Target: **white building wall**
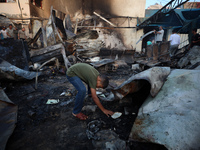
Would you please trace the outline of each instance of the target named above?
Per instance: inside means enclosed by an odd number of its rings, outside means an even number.
[[[16,0],[16,2],[12,2],[2,3],[0,5],[0,14],[4,15],[10,18],[21,18],[21,16],[24,18],[29,18],[30,16],[29,1],[30,0]],[[19,8],[21,7],[21,9]],[[20,4],[20,7],[19,6]]]
[[[144,17],[145,15],[145,10],[146,0],[142,0],[138,1],[134,0],[123,0],[125,1],[119,0],[113,0],[113,2],[111,6],[112,12],[117,16],[121,16],[140,17]],[[124,29],[120,29],[120,32],[122,36],[123,42],[127,50],[128,49],[136,49],[136,51],[140,52],[142,49],[142,42],[136,45],[136,41],[143,35],[143,29],[137,31],[136,28],[128,28]],[[128,20],[128,19],[122,24],[119,26],[128,27],[130,24],[130,27],[136,27],[137,23],[137,19],[135,18],[133,18]]]

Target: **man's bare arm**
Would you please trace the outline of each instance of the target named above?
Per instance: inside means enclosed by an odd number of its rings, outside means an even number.
[[[113,115],[114,113],[112,111],[105,109],[99,100],[99,99],[96,94],[96,90],[92,88],[90,88],[91,90],[92,97],[97,106],[99,107],[101,111],[109,117],[109,115]]]
[[[163,34],[161,32],[157,31],[155,32],[158,34]]]

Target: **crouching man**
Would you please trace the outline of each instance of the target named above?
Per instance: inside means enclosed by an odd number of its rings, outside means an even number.
[[[78,92],[76,96],[75,105],[73,109],[73,115],[81,120],[85,120],[89,117],[80,112],[81,111],[83,106],[83,102],[86,95],[86,88],[83,83],[82,81],[84,81],[88,86],[88,94],[92,93],[91,94],[92,98],[96,104],[105,115],[110,116],[108,115],[113,115],[113,112],[104,108],[96,94],[96,88],[105,88],[108,86],[109,82],[108,78],[104,75],[100,75],[98,71],[96,69],[89,65],[84,63],[78,63],[72,66],[68,69],[66,74],[67,78],[71,84],[75,87]]]

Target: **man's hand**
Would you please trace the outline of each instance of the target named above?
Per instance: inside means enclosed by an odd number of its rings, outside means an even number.
[[[103,113],[108,116],[108,117],[113,115],[115,113],[109,110],[105,109],[104,111],[103,109]]]
[[[99,100],[99,99],[96,94],[96,89],[90,88],[92,96],[93,99],[96,104],[104,114],[106,114],[109,118],[109,115],[113,115],[114,113],[112,111],[105,109]]]

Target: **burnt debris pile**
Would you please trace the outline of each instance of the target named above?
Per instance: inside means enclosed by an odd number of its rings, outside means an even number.
[[[109,30],[117,30],[122,28],[116,21],[103,16],[95,12],[81,20],[76,19],[58,11],[51,7],[50,16],[46,21],[46,24],[41,26],[35,33],[34,37],[25,40],[10,38],[0,39],[0,109],[0,149],[4,150],[23,149],[57,149],[61,150],[68,149],[78,149],[128,150],[134,149],[138,150],[153,149],[157,150],[164,149],[199,149],[200,145],[199,141],[200,133],[199,128],[200,122],[199,118],[200,112],[199,106],[200,86],[200,46],[196,45],[189,49],[187,44],[176,49],[172,56],[170,52],[170,41],[156,43],[152,43],[144,47],[139,51],[134,48],[126,49],[126,44],[117,40],[124,38]],[[72,112],[77,93],[77,91],[69,81],[66,76],[66,71],[73,65],[78,63],[86,63],[93,67],[101,74],[106,74],[109,79],[109,86],[105,89],[96,88],[96,95],[105,108],[114,112],[112,116],[106,116],[97,106],[90,95],[90,93],[86,94],[82,110],[88,117],[86,121],[81,121],[72,115]],[[138,42],[142,41],[145,36],[142,36]],[[131,18],[126,17],[130,24]],[[150,31],[149,35],[156,31]],[[105,24],[110,26],[104,27]],[[90,26],[93,22],[94,26]]]

